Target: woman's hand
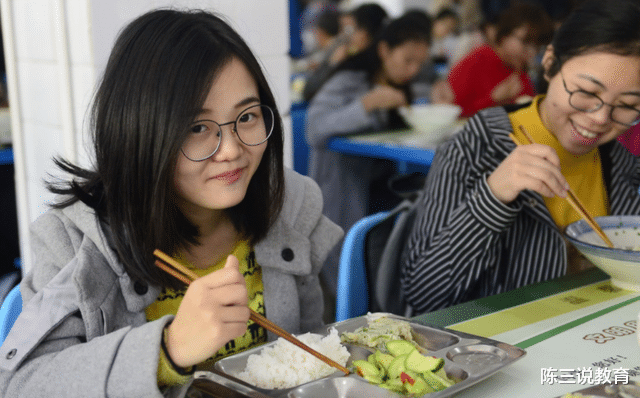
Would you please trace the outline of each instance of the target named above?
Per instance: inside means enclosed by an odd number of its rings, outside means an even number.
[[[403,106],[408,105],[405,94],[401,90],[385,85],[380,85],[375,87],[366,94],[361,99],[364,109],[368,112],[378,109],[391,109]]]
[[[560,161],[555,151],[549,146],[538,144],[517,146],[487,179],[488,186],[497,199],[506,204],[514,201],[521,191],[528,189],[547,197],[561,196],[566,197],[569,186],[560,169]]]
[[[514,73],[501,82],[492,90],[491,95],[496,104],[500,104],[511,101],[514,98],[521,92],[522,88],[522,84],[520,81],[518,74]]]
[[[229,341],[246,333],[249,314],[247,291],[245,281],[239,270],[239,261],[233,256],[228,256],[224,268],[193,281],[189,286],[173,321],[168,327],[165,344],[169,355],[175,364],[181,367],[186,368],[200,363],[212,356]]]

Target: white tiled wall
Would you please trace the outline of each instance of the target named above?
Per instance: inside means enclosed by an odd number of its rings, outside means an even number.
[[[97,82],[103,69],[118,31],[129,21],[142,13],[156,7],[201,8],[215,11],[227,17],[232,26],[238,30],[261,60],[283,115],[289,108],[289,61],[288,0],[17,0],[0,0],[2,6],[3,26],[8,80],[11,104],[21,251],[24,272],[30,269],[30,257],[28,228],[30,223],[47,209],[46,204],[52,197],[43,186],[43,180],[49,174],[57,174],[51,163],[52,156],[60,155],[86,166],[90,164],[90,144],[87,133],[88,107]],[[285,164],[292,165],[292,152],[290,143],[285,151]],[[291,129],[287,124],[285,142],[291,143]],[[69,76],[69,88],[65,84],[65,76]],[[290,124],[290,118],[285,116],[285,123]],[[65,120],[71,121],[66,127]]]

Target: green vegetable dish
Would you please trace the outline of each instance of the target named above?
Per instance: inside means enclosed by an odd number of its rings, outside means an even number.
[[[382,317],[370,322],[369,326],[360,328],[352,332],[346,332],[341,335],[342,342],[364,346],[377,349],[366,360],[354,360],[352,364],[354,372],[372,384],[402,394],[412,396],[420,396],[429,393],[443,390],[458,382],[448,377],[444,369],[445,359],[425,355],[425,350],[416,343],[413,337],[409,323]]]

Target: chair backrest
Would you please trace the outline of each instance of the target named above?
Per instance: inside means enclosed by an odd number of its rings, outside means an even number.
[[[13,288],[5,298],[0,307],[0,345],[3,343],[9,332],[22,310],[22,299],[19,288],[19,284]]]
[[[368,233],[365,251],[367,255],[365,262],[370,278],[370,312],[387,312],[408,317],[412,315],[412,309],[406,302],[402,291],[400,278],[402,259],[406,242],[412,229],[417,210],[417,202],[410,200],[405,200],[389,213],[386,218],[373,227]]]
[[[337,292],[336,303],[336,322],[366,314],[369,307],[369,297],[367,277],[365,262],[365,242],[368,231],[387,216],[387,212],[381,212],[364,218],[360,220],[350,228],[345,237],[341,252],[338,270]]]
[[[362,219],[351,228],[345,237],[339,262],[336,310],[336,322],[371,312],[387,312],[404,316],[412,316],[412,309],[406,302],[402,293],[400,278],[402,258],[405,244],[411,231],[418,207],[416,198],[404,201],[390,211],[377,213]]]
[[[308,171],[309,147],[307,143],[305,134],[306,114],[306,108],[301,108],[299,109],[292,109],[291,114],[293,142],[293,169],[300,174],[307,175]]]

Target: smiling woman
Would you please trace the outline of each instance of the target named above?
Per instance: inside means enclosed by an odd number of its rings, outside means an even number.
[[[495,294],[593,266],[564,241],[564,227],[580,218],[565,200],[569,186],[593,216],[636,214],[640,213],[640,162],[616,141],[617,137],[639,121],[640,111],[640,0],[624,0],[609,2],[587,0],[566,19],[545,51],[542,61],[544,76],[549,85],[546,95],[538,95],[529,104],[491,108],[478,112],[457,135],[438,149],[422,194],[422,208],[417,217],[406,250],[402,281],[407,299],[417,312],[430,311],[480,297]],[[518,126],[524,126],[534,144],[517,146],[508,136],[513,133],[518,141],[527,142]]]
[[[322,215],[322,193],[313,181],[283,167],[283,131],[275,100],[258,62],[242,38],[220,17],[204,11],[154,10],[136,19],[122,31],[114,46],[93,105],[92,124],[96,162],[94,169],[84,169],[59,158],[55,162],[72,177],[48,187],[59,196],[56,205],[32,224],[34,261],[21,286],[25,306],[0,351],[0,397],[20,397],[42,395],[59,397],[118,396],[182,397],[195,368],[260,344],[272,338],[263,327],[249,320],[250,308],[291,333],[305,332],[322,326],[323,300],[318,275],[325,257],[342,235],[341,229]],[[186,287],[153,265],[155,248],[168,253],[200,277]]]
[[[234,207],[244,199],[250,182],[261,162],[263,154],[267,146],[267,140],[273,129],[273,118],[271,108],[265,105],[266,119],[259,100],[257,84],[246,66],[238,58],[232,58],[222,69],[215,79],[203,105],[204,111],[197,115],[181,148],[182,156],[178,156],[174,179],[179,198],[178,203],[180,207],[187,201],[191,210],[185,214],[193,222],[200,217],[197,207],[216,218],[228,208]],[[217,124],[214,120],[222,121]]]

